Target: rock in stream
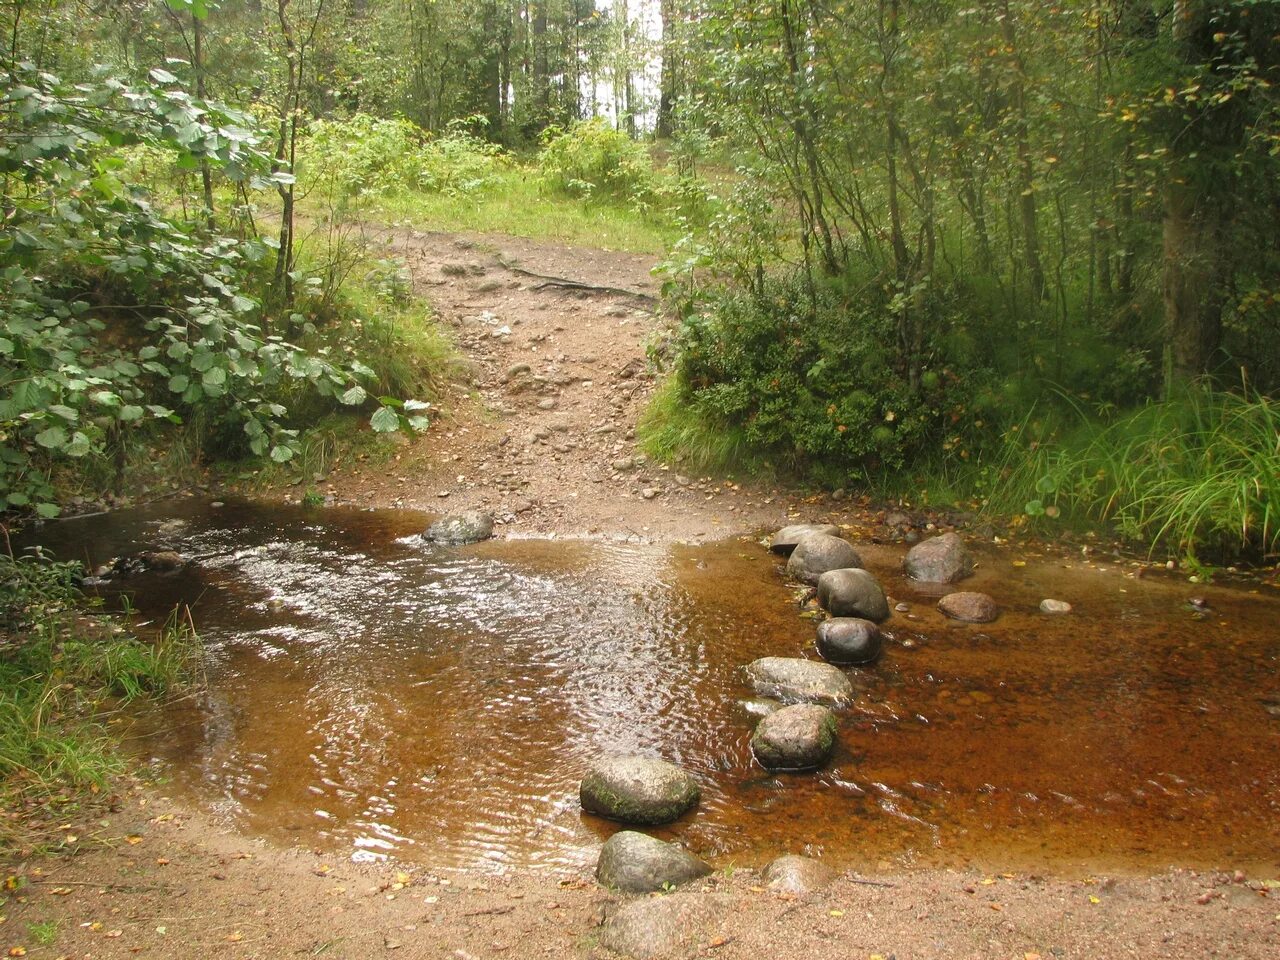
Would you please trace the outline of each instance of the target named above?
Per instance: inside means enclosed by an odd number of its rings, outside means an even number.
[[[598,760],[583,778],[580,787],[580,801],[584,810],[607,818],[626,823],[652,825],[669,823],[677,819],[695,805],[700,797],[700,789],[692,777],[674,765],[661,760],[638,756],[610,756]]]
[[[597,864],[596,879],[604,886],[627,893],[648,893],[689,882],[710,873],[712,868],[704,861],[673,845],[636,831],[622,831],[613,835],[602,847]]]
[[[846,703],[853,698],[853,688],[848,678],[837,668],[828,664],[799,658],[766,657],[754,661],[745,668],[756,692],[764,696],[792,702],[807,701],[837,705]]]

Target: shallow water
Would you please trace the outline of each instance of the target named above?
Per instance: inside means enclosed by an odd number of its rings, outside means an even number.
[[[1274,870],[1280,863],[1280,723],[1264,707],[1280,693],[1280,598],[1244,590],[1126,577],[1122,567],[989,553],[965,588],[991,592],[1006,611],[994,625],[966,626],[944,621],[928,595],[900,577],[901,547],[860,547],[867,565],[918,620],[894,613],[885,654],[875,667],[849,671],[860,696],[840,717],[840,746],[829,767],[817,774],[772,776],[753,764],[747,742],[755,720],[739,667],[764,655],[815,657],[812,622],[802,618],[778,560],[750,539],[698,547],[518,538],[459,548],[432,548],[415,537],[430,518],[402,511],[302,510],[234,502],[220,508],[187,501],[47,526],[35,536],[62,556],[100,563],[113,556],[170,545],[199,560],[178,575],[137,575],[123,582],[140,617],[161,620],[176,602],[188,603],[207,645],[208,692],[139,719],[139,753],[160,763],[181,791],[247,830],[360,858],[391,856],[447,868],[561,867],[585,864],[616,826],[580,812],[576,787],[586,762],[603,751],[638,751],[671,759],[699,777],[705,792],[698,811],[662,831],[719,864],[756,864],[782,852],[807,852],[865,871],[928,863],[1056,871],[1221,865]],[[1036,612],[1046,595],[1074,603],[1076,613],[1053,619]],[[1193,593],[1210,601],[1206,615],[1186,603]]]

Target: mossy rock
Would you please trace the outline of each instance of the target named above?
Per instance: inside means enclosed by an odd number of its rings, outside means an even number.
[[[671,764],[661,760],[638,756],[610,756],[598,760],[582,779],[580,786],[580,801],[584,810],[622,823],[652,825],[671,823],[694,806],[700,800],[700,787],[688,774]]]

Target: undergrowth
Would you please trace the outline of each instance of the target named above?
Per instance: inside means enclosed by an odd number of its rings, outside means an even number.
[[[190,620],[175,614],[151,642],[131,635],[105,618],[87,613],[78,587],[79,564],[53,562],[37,554],[18,558],[0,554],[0,803],[7,811],[52,808],[62,813],[78,802],[106,790],[124,765],[105,723],[117,706],[142,697],[165,698],[184,688],[196,677],[200,646]],[[9,852],[24,843],[23,821],[9,816],[0,829],[0,851]]]
[[[1039,518],[1083,519],[1110,526],[1126,538],[1166,547],[1190,558],[1274,560],[1280,550],[1280,406],[1266,395],[1217,389],[1204,384],[1187,387],[1174,396],[1103,420],[1074,405],[1068,411],[1028,417],[1007,434],[1008,442],[989,475],[988,503],[993,510]]]

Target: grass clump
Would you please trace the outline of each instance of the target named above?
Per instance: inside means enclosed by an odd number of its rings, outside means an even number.
[[[194,675],[200,646],[189,621],[174,616],[153,642],[129,635],[106,618],[86,614],[78,587],[79,564],[52,562],[40,555],[23,557],[0,556],[0,805],[28,810],[57,802],[61,807],[104,790],[124,766],[104,725],[110,707],[142,697],[164,697],[182,688]],[[17,845],[19,832],[11,826],[0,832],[0,850]]]
[[[1111,525],[1123,536],[1178,551],[1188,557],[1273,559],[1280,550],[1280,405],[1266,396],[1195,384],[1174,395],[1105,420],[1092,419],[1076,406],[1075,421],[1056,428],[1022,429],[1011,432],[989,502],[994,509],[1040,517],[1078,518]]]

